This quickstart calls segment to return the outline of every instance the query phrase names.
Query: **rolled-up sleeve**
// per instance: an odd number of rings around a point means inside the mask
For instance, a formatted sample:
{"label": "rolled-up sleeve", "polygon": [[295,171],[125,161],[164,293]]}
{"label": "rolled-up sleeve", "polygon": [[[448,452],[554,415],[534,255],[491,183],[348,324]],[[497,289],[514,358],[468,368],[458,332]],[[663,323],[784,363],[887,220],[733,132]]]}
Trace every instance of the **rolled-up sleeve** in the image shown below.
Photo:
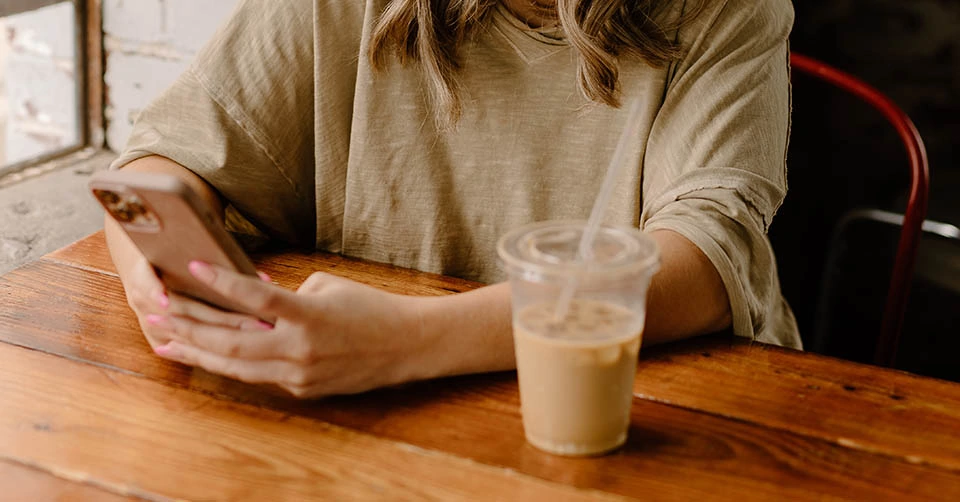
{"label": "rolled-up sleeve", "polygon": [[641,224],[645,230],[668,229],[678,233],[697,245],[716,267],[729,295],[735,335],[798,348],[800,344],[794,320],[780,293],[774,256],[766,232],[786,193],[786,154],[790,125],[790,98],[788,38],[793,22],[793,9],[789,0],[730,0],[712,3],[678,34],[686,55],[671,68],[663,105],[653,125],[646,150]]}
{"label": "rolled-up sleeve", "polygon": [[136,159],[152,155],[166,157],[191,170],[215,188],[243,218],[264,233],[286,241],[312,245],[315,231],[313,125],[313,90],[312,9],[310,1],[270,2],[262,0],[243,0],[238,6],[231,19],[213,38],[183,75],[140,114],[125,149],[111,167],[118,168]]}

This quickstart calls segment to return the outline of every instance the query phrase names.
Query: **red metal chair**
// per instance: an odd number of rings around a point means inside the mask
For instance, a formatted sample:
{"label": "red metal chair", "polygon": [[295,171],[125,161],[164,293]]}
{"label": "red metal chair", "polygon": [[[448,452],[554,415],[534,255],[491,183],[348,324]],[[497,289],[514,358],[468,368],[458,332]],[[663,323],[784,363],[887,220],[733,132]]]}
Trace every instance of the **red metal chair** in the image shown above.
{"label": "red metal chair", "polygon": [[910,179],[910,190],[883,313],[879,336],[874,353],[874,362],[879,365],[890,367],[894,365],[912,280],[923,223],[927,213],[929,182],[929,166],[924,143],[912,121],[892,100],[861,80],[809,57],[793,53],[791,59],[793,70],[812,76],[842,89],[859,98],[875,108],[893,125],[902,141],[909,157]]}

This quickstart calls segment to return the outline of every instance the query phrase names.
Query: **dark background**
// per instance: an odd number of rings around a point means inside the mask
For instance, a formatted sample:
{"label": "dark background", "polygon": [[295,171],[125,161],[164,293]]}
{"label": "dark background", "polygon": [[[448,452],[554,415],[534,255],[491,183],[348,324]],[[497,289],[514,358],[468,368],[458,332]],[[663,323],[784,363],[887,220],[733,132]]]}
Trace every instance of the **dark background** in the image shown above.
{"label": "dark background", "polygon": [[[864,79],[892,98],[912,117],[926,142],[935,181],[956,185],[960,156],[952,151],[960,136],[960,0],[800,0],[795,3],[796,18],[792,44],[794,50],[816,57]],[[867,139],[873,138],[875,124],[882,124],[876,116],[864,122],[845,120],[839,116],[833,116],[843,126],[857,126],[858,130],[837,131]],[[883,164],[889,152],[882,151],[864,159]],[[950,194],[960,194],[955,190],[946,190]]]}
{"label": "dark background", "polygon": [[[777,254],[784,291],[793,306],[807,347],[849,359],[869,361],[885,294],[891,257],[899,229],[888,225],[863,225],[841,232],[839,241],[830,241],[836,220],[850,208],[869,207],[899,212],[903,210],[908,183],[906,154],[895,132],[879,114],[857,100],[806,77],[794,75],[794,127],[788,161],[790,192],[770,231]],[[931,167],[931,195],[928,219],[960,225],[960,148],[953,149],[960,138],[960,0],[802,0],[795,2],[796,18],[791,48],[856,75],[888,95],[911,116],[926,143]],[[904,333],[899,366],[910,371],[960,380],[960,289],[960,244],[930,235],[921,244],[920,262]],[[825,297],[840,301],[845,319],[833,319],[830,343],[824,345],[817,330],[817,301]],[[840,244],[839,259],[829,273],[833,284],[825,290],[822,272],[831,242]]]}

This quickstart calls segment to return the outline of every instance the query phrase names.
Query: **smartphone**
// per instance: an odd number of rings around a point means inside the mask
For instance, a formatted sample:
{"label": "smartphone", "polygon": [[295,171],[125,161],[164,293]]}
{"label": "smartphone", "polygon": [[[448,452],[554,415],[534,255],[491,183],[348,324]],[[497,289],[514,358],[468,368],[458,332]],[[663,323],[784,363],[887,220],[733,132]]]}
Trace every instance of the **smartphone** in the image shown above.
{"label": "smartphone", "polygon": [[257,272],[251,261],[200,197],[177,177],[169,175],[118,171],[97,172],[88,185],[97,200],[130,238],[153,266],[161,280],[169,290],[204,302],[223,310],[256,315],[237,302],[216,292],[193,277],[188,268],[190,261],[198,260],[213,264],[256,278]]}

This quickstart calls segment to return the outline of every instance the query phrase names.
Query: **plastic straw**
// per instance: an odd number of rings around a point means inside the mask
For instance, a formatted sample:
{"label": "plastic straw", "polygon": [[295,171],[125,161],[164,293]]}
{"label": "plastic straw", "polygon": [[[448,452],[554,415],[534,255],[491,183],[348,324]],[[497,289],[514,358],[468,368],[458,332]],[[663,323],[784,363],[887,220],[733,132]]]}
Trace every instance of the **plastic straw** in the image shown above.
{"label": "plastic straw", "polygon": [[[604,180],[593,207],[588,221],[580,241],[574,263],[583,264],[588,268],[593,258],[592,248],[617,181],[625,166],[624,158],[630,142],[636,140],[640,123],[640,114],[642,110],[642,100],[639,95],[632,104],[627,120],[612,158],[608,166]],[[557,322],[564,320],[567,315],[569,307],[579,283],[578,276],[574,275],[563,289],[557,303],[554,315]]]}

